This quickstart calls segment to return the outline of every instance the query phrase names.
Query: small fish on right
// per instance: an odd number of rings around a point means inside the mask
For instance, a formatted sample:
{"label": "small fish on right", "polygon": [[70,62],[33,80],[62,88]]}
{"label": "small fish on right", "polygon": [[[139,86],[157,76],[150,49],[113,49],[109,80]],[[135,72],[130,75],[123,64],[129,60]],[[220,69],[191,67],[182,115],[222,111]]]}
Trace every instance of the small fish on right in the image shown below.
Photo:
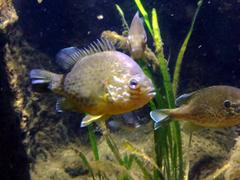
{"label": "small fish on right", "polygon": [[212,86],[201,89],[188,94],[184,94],[176,99],[176,104],[177,108],[171,109],[160,109],[149,112],[151,117],[154,122],[154,128],[155,130],[159,128],[163,122],[171,119],[173,120],[189,122],[197,126],[208,128],[224,128],[234,126],[240,124],[240,89],[235,87],[229,86],[220,85],[216,86]]}
{"label": "small fish on right", "polygon": [[133,59],[139,59],[143,57],[145,49],[146,49],[147,41],[147,35],[144,26],[142,18],[139,17],[139,12],[136,12],[136,13],[131,23],[128,36],[127,39],[127,45],[130,53]]}

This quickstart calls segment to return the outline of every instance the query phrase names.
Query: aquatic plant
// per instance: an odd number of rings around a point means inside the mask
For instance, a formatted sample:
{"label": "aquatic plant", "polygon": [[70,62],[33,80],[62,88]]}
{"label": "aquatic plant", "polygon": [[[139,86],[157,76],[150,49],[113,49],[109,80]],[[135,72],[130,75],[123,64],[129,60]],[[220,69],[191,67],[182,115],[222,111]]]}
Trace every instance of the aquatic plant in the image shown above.
{"label": "aquatic plant", "polygon": [[[163,87],[164,91],[159,91],[160,95],[155,99],[158,103],[154,107],[161,108],[175,108],[175,100],[181,67],[182,62],[185,51],[193,30],[194,25],[197,15],[202,4],[203,0],[198,1],[198,6],[193,18],[191,26],[187,35],[180,49],[176,63],[173,77],[173,82],[171,82],[170,75],[167,65],[167,61],[164,56],[163,51],[163,44],[161,38],[156,11],[153,7],[152,14],[152,26],[148,24],[150,24],[149,19],[150,19],[140,0],[134,0],[139,10],[142,14],[145,22],[152,36],[154,41],[156,57],[159,60],[155,63],[158,64],[159,69],[162,76],[162,80],[158,88]],[[183,169],[183,155],[182,151],[180,127],[178,122],[172,122],[167,125],[165,125],[154,132],[156,159],[157,164],[164,173],[164,177],[167,179],[183,179],[184,174]],[[155,173],[154,179],[159,179],[161,177],[157,169]],[[157,83],[154,84],[157,85]],[[187,172],[186,175],[187,178]]]}
{"label": "aquatic plant", "polygon": [[[88,125],[89,138],[90,142],[94,156],[94,161],[88,161],[87,157],[82,153],[80,151],[79,155],[82,160],[83,163],[88,170],[93,179],[95,179],[96,173],[100,180],[102,176],[106,178],[105,173],[111,173],[118,172],[117,175],[123,178],[119,178],[121,179],[126,180],[133,179],[134,179],[134,173],[132,173],[131,169],[133,162],[135,162],[142,172],[144,179],[149,180],[150,180],[154,177],[153,176],[149,170],[147,169],[144,161],[146,161],[151,164],[152,167],[158,168],[158,167],[151,158],[147,156],[144,152],[142,152],[135,147],[129,142],[125,141],[126,142],[122,145],[127,153],[120,153],[119,149],[109,134],[107,134],[103,137],[106,139],[107,144],[114,156],[117,162],[117,163],[110,161],[112,162],[105,160],[101,160],[99,157],[99,153],[95,134],[92,125]],[[113,168],[111,171],[107,170],[110,166]],[[162,177],[164,176],[161,173]]]}
{"label": "aquatic plant", "polygon": [[123,35],[128,35],[129,27],[126,21],[125,16],[121,8],[117,3],[116,5],[115,5],[118,12],[121,18],[122,24],[123,30],[124,28]]}
{"label": "aquatic plant", "polygon": [[[148,156],[139,150],[129,142],[124,145],[129,154],[121,154],[117,146],[109,134],[105,136],[107,143],[119,165],[112,164],[115,168],[122,166],[125,168],[122,172],[126,172],[125,170],[130,170],[134,161],[141,170],[145,179],[167,179],[182,180],[184,177],[184,166],[182,148],[180,126],[178,122],[173,121],[165,125],[154,131],[154,138],[156,158],[155,159],[156,163],[153,162],[152,158]],[[134,0],[143,17],[149,31],[153,39],[155,47],[155,53],[152,53],[151,49],[147,48],[145,54],[147,60],[141,61],[139,63],[144,71],[154,82],[156,89],[160,89],[155,98],[150,104],[152,110],[159,108],[175,108],[175,98],[177,90],[181,66],[184,54],[191,35],[192,33],[195,21],[203,0],[199,0],[197,9],[193,18],[191,26],[183,43],[180,49],[176,63],[173,81],[171,81],[170,75],[166,58],[164,57],[163,50],[163,45],[160,32],[156,10],[157,9],[153,8],[151,22],[148,14],[140,0]],[[122,48],[125,48],[124,44],[126,43],[124,38],[116,33],[112,32],[106,32],[101,36],[107,36]],[[99,157],[96,139],[95,135],[91,126],[88,129],[91,144],[95,159],[101,161]],[[151,68],[150,70],[147,65],[149,59],[153,62],[150,62],[156,66],[160,75],[157,80],[153,77]],[[116,7],[121,17],[124,27],[124,31],[128,30],[123,11],[117,4]],[[90,164],[82,153],[81,155],[82,160],[89,169],[90,173],[94,179],[94,174]],[[123,179],[132,179],[131,175],[128,173],[123,173]],[[149,162],[154,170],[154,173],[146,166],[145,161]],[[99,176],[104,176],[104,172],[99,169]],[[187,180],[188,173],[187,171],[185,177]],[[186,162],[186,167],[188,167],[188,162]]]}
{"label": "aquatic plant", "polygon": [[187,45],[191,36],[193,30],[197,15],[198,15],[201,5],[202,7],[203,0],[200,0],[198,3],[198,8],[196,10],[195,14],[194,14],[192,22],[188,33],[187,34],[187,35],[182,45],[178,54],[178,56],[176,62],[174,74],[173,81],[173,91],[175,94],[176,97],[177,90],[179,79],[179,78],[181,67],[182,62],[183,58],[184,55],[187,47]]}

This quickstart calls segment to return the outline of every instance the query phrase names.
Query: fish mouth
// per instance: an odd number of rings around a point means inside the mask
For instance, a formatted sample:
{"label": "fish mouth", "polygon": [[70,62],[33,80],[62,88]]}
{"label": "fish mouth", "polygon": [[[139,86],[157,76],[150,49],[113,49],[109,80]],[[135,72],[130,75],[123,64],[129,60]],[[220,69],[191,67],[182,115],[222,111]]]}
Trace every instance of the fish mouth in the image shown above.
{"label": "fish mouth", "polygon": [[154,88],[150,88],[147,92],[147,95],[151,97],[154,97],[156,94],[156,92]]}

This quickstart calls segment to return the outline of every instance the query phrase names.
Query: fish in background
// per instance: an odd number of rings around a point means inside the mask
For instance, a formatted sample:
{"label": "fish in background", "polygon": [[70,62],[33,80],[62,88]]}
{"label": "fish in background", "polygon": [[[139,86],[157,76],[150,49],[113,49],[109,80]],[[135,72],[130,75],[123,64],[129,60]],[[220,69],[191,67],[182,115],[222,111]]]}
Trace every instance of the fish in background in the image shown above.
{"label": "fish in background", "polygon": [[218,85],[220,86],[213,86],[202,89],[188,94],[184,94],[176,99],[176,105],[180,107],[173,109],[162,109],[151,111],[150,115],[154,122],[154,127],[155,129],[159,128],[162,122],[172,119],[175,120],[189,122],[197,126],[209,128],[222,128],[234,126],[240,124],[240,89],[235,87]]}
{"label": "fish in background", "polygon": [[107,126],[108,126],[110,130],[115,131],[122,129],[133,130],[141,126],[140,125],[138,122],[138,119],[133,112],[129,112],[121,115],[114,116],[107,122]]}
{"label": "fish in background", "polygon": [[146,32],[144,28],[143,21],[139,16],[139,13],[137,12],[134,17],[131,23],[127,39],[127,45],[130,53],[133,59],[139,59],[143,57],[145,49],[146,49],[147,37]]}
{"label": "fish in background", "polygon": [[83,112],[88,114],[83,119],[81,123],[81,128],[88,125],[95,121],[101,121],[103,122],[113,115],[129,112],[139,108],[146,104],[154,97],[155,93],[154,87],[151,80],[144,73],[137,63],[131,58],[125,54],[115,50],[114,46],[108,41],[103,39],[93,43],[86,49],[79,49],[75,47],[63,48],[56,56],[56,62],[68,73],[64,74],[58,74],[40,69],[35,69],[31,70],[30,75],[31,83],[34,89],[50,90],[50,91],[59,96],[56,106],[56,110],[59,112],[66,111]]}
{"label": "fish in background", "polygon": [[140,127],[150,121],[149,113],[150,109],[150,108],[146,106],[143,108],[141,108],[131,112],[125,113],[120,115],[114,116],[108,121],[108,127],[113,131],[119,130],[121,129],[125,129],[130,131]]}

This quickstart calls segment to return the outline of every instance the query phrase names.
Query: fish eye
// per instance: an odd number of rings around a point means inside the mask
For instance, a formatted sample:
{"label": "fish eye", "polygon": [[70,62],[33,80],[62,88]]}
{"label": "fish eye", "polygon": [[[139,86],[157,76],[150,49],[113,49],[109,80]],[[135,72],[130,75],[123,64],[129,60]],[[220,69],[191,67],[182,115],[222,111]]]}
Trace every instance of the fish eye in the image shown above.
{"label": "fish eye", "polygon": [[135,79],[131,79],[129,82],[129,87],[132,89],[137,89],[139,84],[138,85],[138,81]]}
{"label": "fish eye", "polygon": [[224,103],[224,107],[226,108],[230,108],[232,103],[231,102],[230,100],[225,100]]}

